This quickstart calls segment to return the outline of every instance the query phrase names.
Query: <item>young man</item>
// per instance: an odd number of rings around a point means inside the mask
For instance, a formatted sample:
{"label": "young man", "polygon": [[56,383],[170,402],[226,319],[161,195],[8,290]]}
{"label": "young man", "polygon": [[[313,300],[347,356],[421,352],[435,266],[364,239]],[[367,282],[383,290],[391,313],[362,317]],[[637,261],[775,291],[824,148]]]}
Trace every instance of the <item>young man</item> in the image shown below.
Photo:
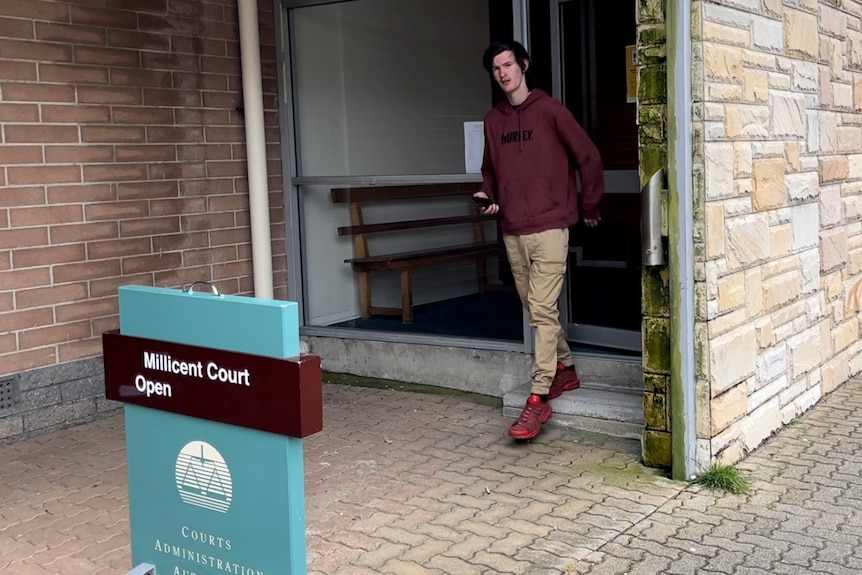
{"label": "young man", "polygon": [[[553,413],[548,400],[580,386],[564,329],[560,323],[558,305],[568,259],[568,228],[578,222],[582,213],[585,226],[596,227],[600,221],[599,206],[604,190],[603,168],[598,149],[565,106],[533,86],[529,55],[521,43],[492,43],[484,53],[483,64],[494,80],[494,88],[505,96],[486,116],[484,122],[485,145],[482,189],[474,195],[493,200],[484,213],[500,213],[504,243],[520,299],[529,312],[531,325],[535,328],[535,354],[532,372],[532,391],[521,414],[508,431],[513,438],[525,440],[535,437]],[[582,189],[580,204],[577,189],[578,172]]]}

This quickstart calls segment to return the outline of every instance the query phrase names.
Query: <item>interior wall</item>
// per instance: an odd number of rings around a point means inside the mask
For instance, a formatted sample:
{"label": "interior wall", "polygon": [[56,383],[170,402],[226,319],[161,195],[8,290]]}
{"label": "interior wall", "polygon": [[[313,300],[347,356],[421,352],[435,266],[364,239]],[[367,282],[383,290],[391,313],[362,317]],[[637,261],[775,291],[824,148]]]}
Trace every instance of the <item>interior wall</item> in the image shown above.
{"label": "interior wall", "polygon": [[[299,176],[378,176],[465,174],[466,180],[478,180],[464,173],[464,121],[481,121],[490,106],[490,87],[480,59],[489,39],[489,9],[486,0],[358,0],[291,10],[292,51]],[[348,206],[331,204],[328,185],[300,186],[302,240],[309,324],[322,325],[358,317],[358,283],[344,260],[354,256],[352,237],[337,237],[336,227],[350,224]],[[418,304],[476,291],[475,267],[468,262],[445,269],[418,270],[414,280],[414,303]],[[469,228],[462,226],[372,238],[372,249],[379,253],[461,243],[472,238]],[[463,214],[470,208],[464,201],[434,200],[420,204],[371,208],[367,224],[392,217],[398,219]],[[375,305],[399,306],[401,288],[395,273],[375,276]]]}

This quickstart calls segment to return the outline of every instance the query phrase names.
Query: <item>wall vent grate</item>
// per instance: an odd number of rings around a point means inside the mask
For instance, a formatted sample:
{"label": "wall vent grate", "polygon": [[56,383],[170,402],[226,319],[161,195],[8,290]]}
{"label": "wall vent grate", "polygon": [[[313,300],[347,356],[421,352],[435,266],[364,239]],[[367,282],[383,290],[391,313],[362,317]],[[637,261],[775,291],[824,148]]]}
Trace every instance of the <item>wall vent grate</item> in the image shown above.
{"label": "wall vent grate", "polygon": [[1,411],[15,407],[19,401],[19,394],[18,377],[8,377],[6,378],[0,378],[0,413]]}

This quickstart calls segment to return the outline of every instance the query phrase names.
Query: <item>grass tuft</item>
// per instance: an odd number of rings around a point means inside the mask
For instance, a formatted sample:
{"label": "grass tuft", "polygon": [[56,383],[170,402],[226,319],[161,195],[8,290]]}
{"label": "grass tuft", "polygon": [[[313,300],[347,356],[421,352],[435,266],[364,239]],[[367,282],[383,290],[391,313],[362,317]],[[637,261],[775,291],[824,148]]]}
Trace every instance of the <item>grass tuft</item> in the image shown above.
{"label": "grass tuft", "polygon": [[742,472],[735,467],[730,465],[712,465],[695,478],[694,483],[715,490],[721,490],[736,494],[742,494],[748,492],[750,485],[748,479],[744,476]]}

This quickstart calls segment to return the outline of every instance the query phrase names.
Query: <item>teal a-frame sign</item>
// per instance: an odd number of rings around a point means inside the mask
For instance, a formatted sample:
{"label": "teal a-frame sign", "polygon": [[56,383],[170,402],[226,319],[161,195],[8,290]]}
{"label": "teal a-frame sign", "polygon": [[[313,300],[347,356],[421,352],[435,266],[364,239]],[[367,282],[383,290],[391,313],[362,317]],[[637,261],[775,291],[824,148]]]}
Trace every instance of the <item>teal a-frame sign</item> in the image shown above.
{"label": "teal a-frame sign", "polygon": [[120,331],[104,334],[106,397],[124,402],[128,466],[132,564],[152,564],[158,575],[302,575],[306,574],[305,506],[302,438],[322,430],[322,390],[320,357],[300,353],[297,305],[290,302],[128,285],[119,289]]}

